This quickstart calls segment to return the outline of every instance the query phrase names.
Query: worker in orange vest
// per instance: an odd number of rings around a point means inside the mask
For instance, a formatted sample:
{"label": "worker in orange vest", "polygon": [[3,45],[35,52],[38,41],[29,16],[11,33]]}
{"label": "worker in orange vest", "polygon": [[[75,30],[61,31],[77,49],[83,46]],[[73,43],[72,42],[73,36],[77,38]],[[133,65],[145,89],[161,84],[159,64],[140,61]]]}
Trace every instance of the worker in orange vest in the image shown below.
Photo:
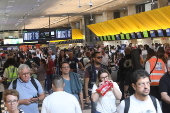
{"label": "worker in orange vest", "polygon": [[148,59],[145,65],[145,69],[150,75],[151,84],[150,84],[151,86],[150,91],[150,95],[156,96],[155,97],[159,100],[161,100],[161,96],[160,95],[158,85],[159,87],[159,82],[161,78],[167,71],[165,64],[162,60],[156,57],[156,54],[154,50],[152,49],[151,48],[148,52],[148,57],[151,57],[146,59]]}

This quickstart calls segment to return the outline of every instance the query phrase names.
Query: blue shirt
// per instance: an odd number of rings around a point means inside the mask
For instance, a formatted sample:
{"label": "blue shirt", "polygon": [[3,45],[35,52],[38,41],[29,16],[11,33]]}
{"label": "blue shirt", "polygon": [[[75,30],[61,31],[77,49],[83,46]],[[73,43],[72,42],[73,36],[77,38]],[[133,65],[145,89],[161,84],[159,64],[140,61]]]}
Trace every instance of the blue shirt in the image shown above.
{"label": "blue shirt", "polygon": [[[25,99],[29,99],[33,97],[33,96],[37,96],[37,91],[36,89],[30,80],[31,80],[31,79],[26,83],[21,80],[22,79],[17,79],[16,89],[19,93],[19,100]],[[39,113],[38,107],[38,103],[32,103],[29,105],[19,105],[18,108],[23,110],[24,112],[25,113]],[[43,92],[42,86],[41,85],[37,79],[35,79],[35,81],[38,87],[38,94],[42,94]],[[13,82],[12,82],[9,87],[8,89],[13,89]]]}
{"label": "blue shirt", "polygon": [[[71,88],[70,84],[70,80],[68,80],[64,79],[65,86],[64,87],[64,91],[68,93],[72,94]],[[79,98],[78,94],[73,94],[78,100],[79,100]]]}

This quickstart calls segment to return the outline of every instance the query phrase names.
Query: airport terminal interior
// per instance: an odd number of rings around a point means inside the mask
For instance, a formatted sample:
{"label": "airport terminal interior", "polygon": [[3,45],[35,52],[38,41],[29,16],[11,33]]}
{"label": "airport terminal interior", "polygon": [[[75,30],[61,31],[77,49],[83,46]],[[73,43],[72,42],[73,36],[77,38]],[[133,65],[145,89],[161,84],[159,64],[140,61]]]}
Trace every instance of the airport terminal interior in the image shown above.
{"label": "airport terminal interior", "polygon": [[[111,46],[117,47],[117,45],[123,46],[127,46],[130,44],[136,48],[140,45],[147,45],[151,46],[156,43],[161,44],[170,43],[170,0],[0,0],[0,51],[17,50],[27,51],[29,50],[45,48],[50,48],[57,55],[56,48],[64,49],[68,49],[74,47],[83,47],[87,46],[91,48],[101,45],[112,47]],[[91,113],[91,106],[87,102],[84,108],[83,113]],[[114,72],[115,69],[112,69],[112,76],[116,81],[117,72]],[[39,110],[41,110],[42,102],[39,106]],[[1,107],[5,109],[2,101]],[[117,100],[116,103],[117,105],[121,102]]]}

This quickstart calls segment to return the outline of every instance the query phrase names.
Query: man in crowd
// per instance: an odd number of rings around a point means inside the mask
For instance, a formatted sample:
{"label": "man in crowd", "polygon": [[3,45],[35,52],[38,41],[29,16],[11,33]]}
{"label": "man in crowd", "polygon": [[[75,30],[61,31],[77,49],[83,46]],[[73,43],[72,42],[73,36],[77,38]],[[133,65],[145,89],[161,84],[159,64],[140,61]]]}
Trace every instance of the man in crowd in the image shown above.
{"label": "man in crowd", "polygon": [[52,84],[52,80],[54,72],[55,72],[54,63],[51,57],[51,55],[48,55],[47,60],[47,68],[46,72],[47,74],[45,83],[46,85],[45,84],[46,89],[49,94],[53,92],[51,92]]}
{"label": "man in crowd", "polygon": [[170,111],[170,60],[168,60],[167,64],[167,68],[168,72],[163,76],[162,77],[160,80],[159,85],[159,90],[161,95],[162,103],[162,109],[163,113],[169,113]]}
{"label": "man in crowd", "polygon": [[[92,54],[93,64],[86,69],[85,76],[84,75],[85,79],[84,78],[85,82],[85,85],[84,83],[85,89],[84,87],[85,91],[85,94],[86,102],[89,102],[90,101],[91,91],[93,90],[91,90],[93,86],[96,82],[98,71],[99,70],[102,68],[107,69],[107,67],[105,65],[101,64],[102,60],[102,56],[100,52],[95,52]],[[95,113],[95,103],[93,102],[91,102],[92,107],[90,108],[92,109],[91,112],[91,113]]]}
{"label": "man in crowd", "polygon": [[33,54],[32,52],[32,59],[36,64],[36,65],[40,66],[40,58],[36,56],[36,55],[35,51]]}
{"label": "man in crowd", "polygon": [[77,62],[80,67],[82,71],[83,70],[84,70],[83,64],[75,57],[73,55],[73,51],[69,51],[68,56],[70,57],[65,60],[70,64],[70,71],[72,71],[76,73],[77,73]]}
{"label": "man in crowd", "polygon": [[70,71],[70,67],[68,62],[64,61],[63,63],[62,61],[60,68],[61,66],[60,70],[62,71],[62,76],[64,80],[65,85],[64,87],[64,91],[66,91],[68,93],[72,94],[79,100],[80,100],[81,107],[82,109],[84,108],[83,99],[82,84],[80,82],[78,75],[75,73]]}
{"label": "man in crowd", "polygon": [[54,92],[50,95],[44,99],[42,106],[42,112],[40,113],[82,113],[80,106],[75,96],[72,95],[68,93],[63,90],[64,88],[64,82],[63,78],[59,76],[55,76],[53,79],[52,83],[52,87]]}
{"label": "man in crowd", "polygon": [[159,102],[155,97],[151,96],[149,96],[150,90],[150,80],[149,75],[145,70],[139,69],[141,70],[136,70],[133,74],[131,79],[132,85],[135,91],[134,95],[131,96],[122,101],[118,107],[117,112],[120,113],[162,113],[162,111]]}
{"label": "man in crowd", "polygon": [[20,109],[24,110],[24,113],[39,113],[38,106],[38,101],[42,101],[44,99],[45,95],[44,95],[42,87],[38,80],[35,79],[30,77],[30,70],[29,66],[25,64],[21,64],[18,68],[18,70],[19,78],[15,80],[12,82],[11,83],[8,89],[16,89],[19,93],[19,104],[18,108],[22,108]]}
{"label": "man in crowd", "polygon": [[161,100],[161,96],[159,92],[159,82],[161,78],[167,71],[165,64],[161,59],[157,58],[154,50],[153,49],[149,49],[148,51],[148,55],[153,56],[146,62],[145,66],[145,70],[150,74],[151,83],[150,86],[151,84],[150,91],[150,95],[155,96],[160,102]]}
{"label": "man in crowd", "polygon": [[18,69],[19,68],[15,67],[15,59],[11,58],[8,59],[8,63],[9,67],[6,68],[3,75],[4,79],[7,79],[7,82],[6,86],[7,84],[6,88],[8,88],[8,86],[9,86],[11,82],[17,78],[18,78]]}

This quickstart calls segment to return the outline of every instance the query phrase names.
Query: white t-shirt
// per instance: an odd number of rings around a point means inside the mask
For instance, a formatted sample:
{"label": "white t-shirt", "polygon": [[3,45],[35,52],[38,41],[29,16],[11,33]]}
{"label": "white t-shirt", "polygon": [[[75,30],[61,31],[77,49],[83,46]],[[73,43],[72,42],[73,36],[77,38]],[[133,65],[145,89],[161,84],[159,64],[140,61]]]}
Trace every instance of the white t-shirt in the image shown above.
{"label": "white t-shirt", "polygon": [[103,55],[103,56],[101,64],[106,65],[104,66],[108,66],[109,58],[108,54],[107,54]]}
{"label": "white t-shirt", "polygon": [[50,95],[45,98],[42,105],[42,109],[41,113],[82,113],[80,106],[77,99],[76,98],[76,97],[71,94],[68,93],[63,91],[57,91],[59,92],[54,92]]}
{"label": "white t-shirt", "polygon": [[[98,112],[105,113],[114,113],[116,110],[116,100],[115,96],[112,91],[108,91],[104,96],[100,96],[97,102],[96,101],[97,104],[96,109]],[[95,93],[97,88],[99,88],[95,85],[97,84],[94,84],[92,89],[92,93]],[[119,87],[116,82],[113,82],[114,87],[119,91],[121,92],[119,88]]]}
{"label": "white t-shirt", "polygon": [[[141,101],[137,99],[136,99],[134,95],[130,96],[130,105],[128,113],[156,113],[156,110],[150,97],[149,95],[149,98],[145,101]],[[125,104],[124,100],[122,101],[121,102],[117,109],[117,113],[124,113]],[[160,105],[157,99],[156,98],[157,106],[157,113],[162,113],[162,111],[160,107]]]}

